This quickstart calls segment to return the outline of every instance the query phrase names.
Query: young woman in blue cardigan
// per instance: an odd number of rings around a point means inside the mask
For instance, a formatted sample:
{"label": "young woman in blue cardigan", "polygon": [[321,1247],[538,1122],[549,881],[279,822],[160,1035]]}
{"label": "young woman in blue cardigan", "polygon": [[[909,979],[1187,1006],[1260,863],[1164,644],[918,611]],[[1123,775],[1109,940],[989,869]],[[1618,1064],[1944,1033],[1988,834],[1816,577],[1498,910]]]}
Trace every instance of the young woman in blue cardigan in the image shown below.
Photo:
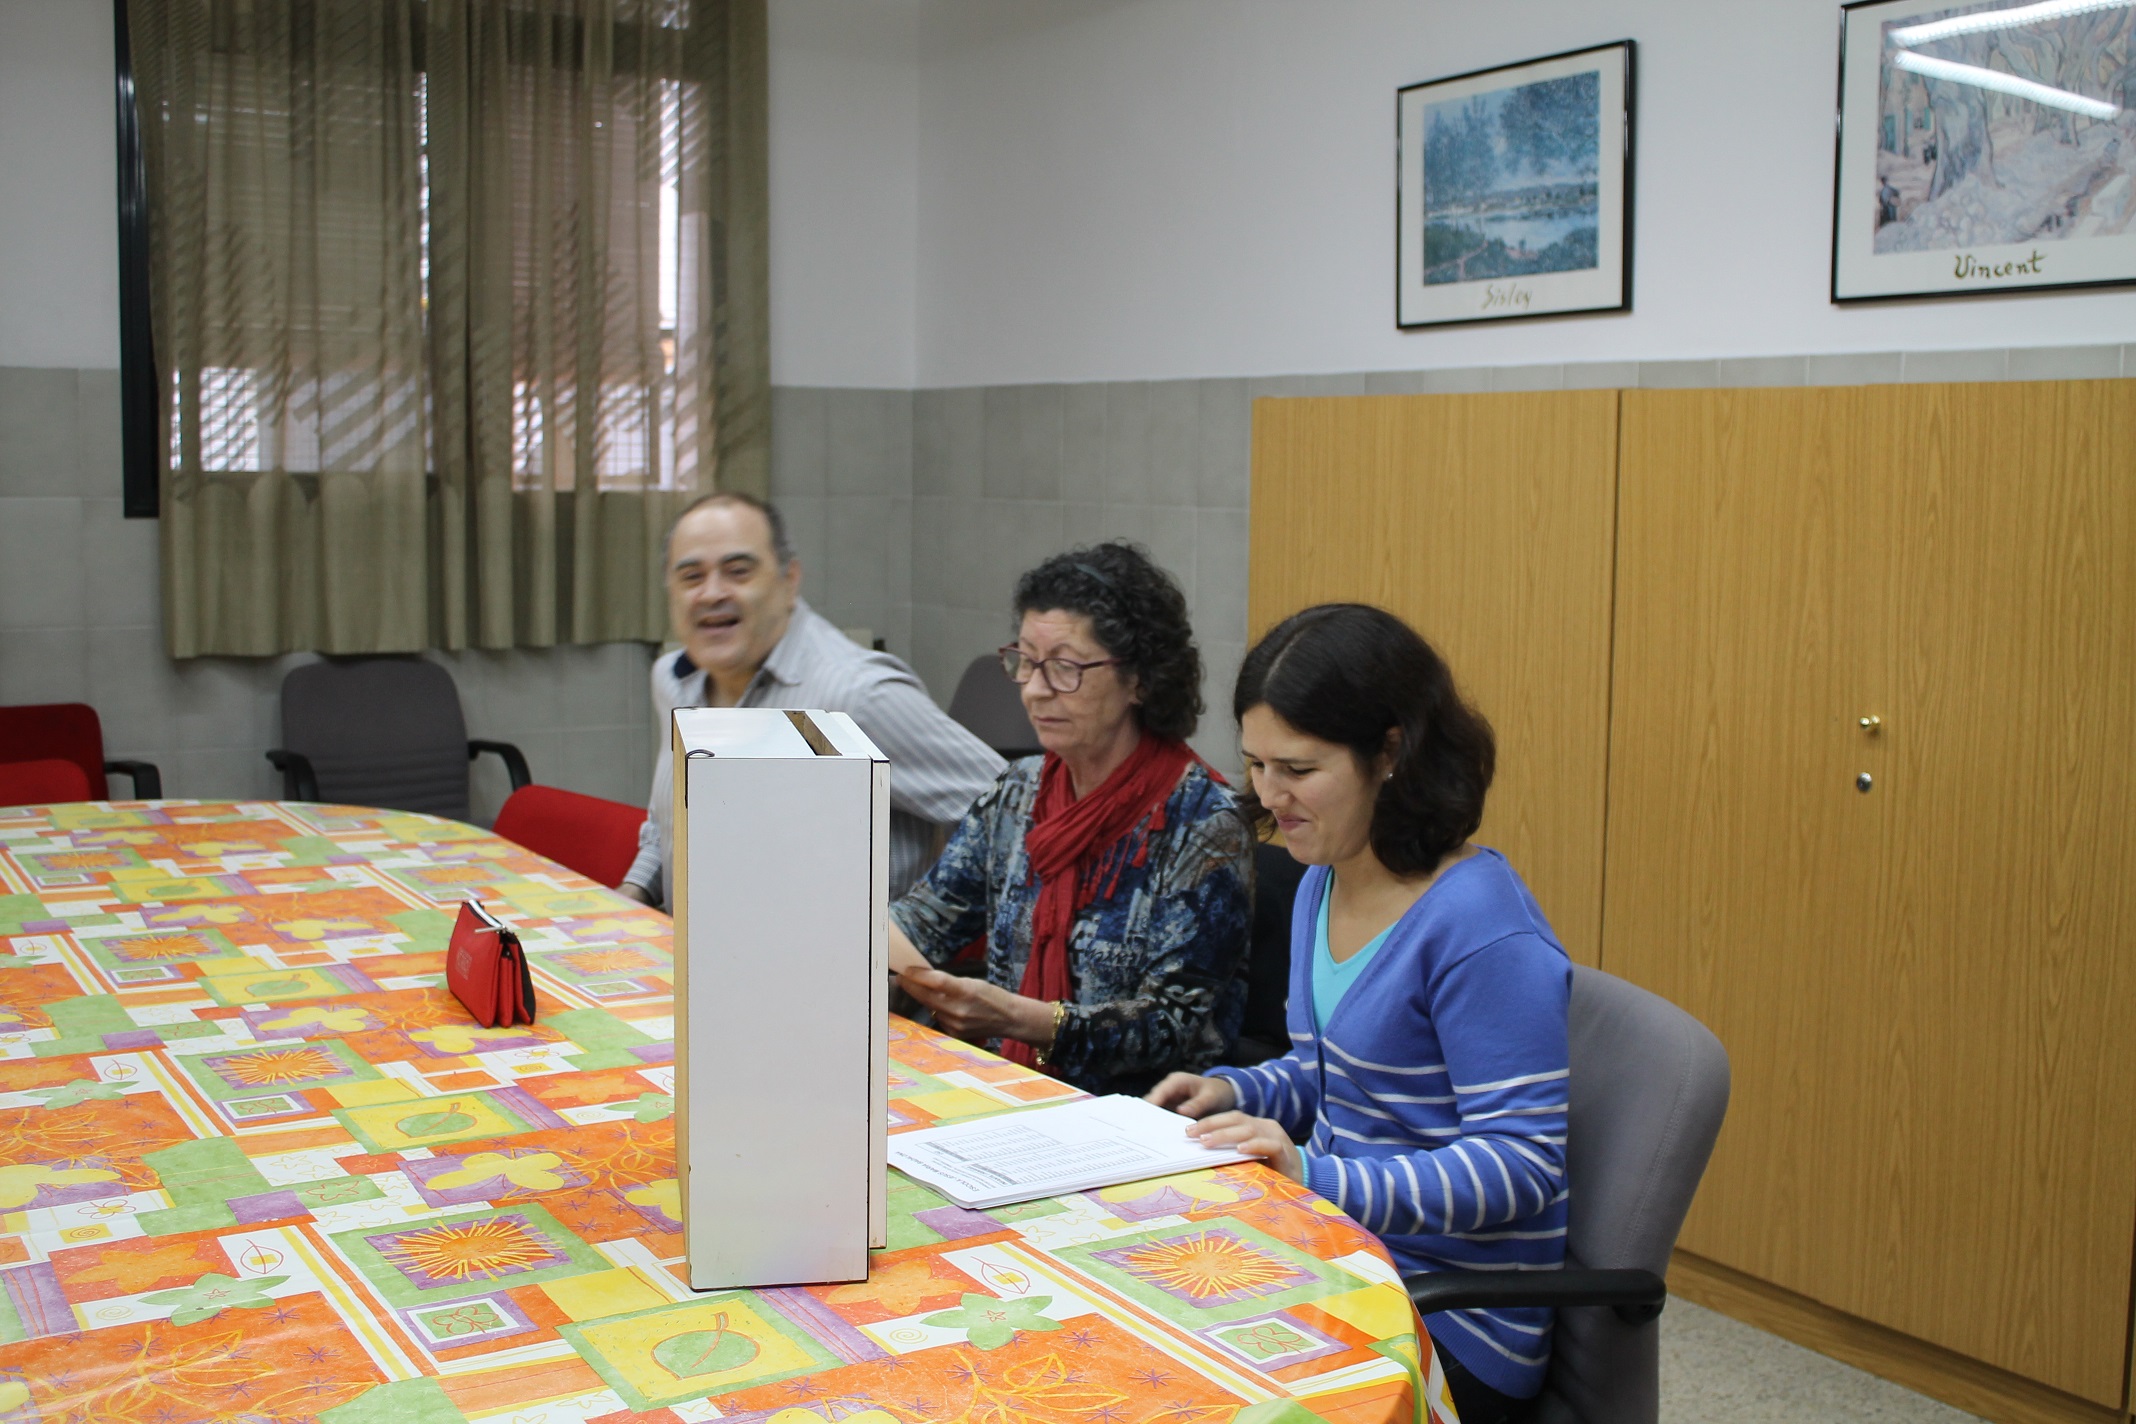
{"label": "young woman in blue cardigan", "polygon": [[[1257,1067],[1170,1074],[1148,1097],[1200,1120],[1191,1131],[1205,1142],[1253,1154],[1327,1198],[1380,1237],[1405,1278],[1440,1269],[1535,1270],[1561,1267],[1565,1247],[1569,960],[1519,876],[1499,852],[1471,844],[1494,770],[1494,744],[1488,724],[1462,701],[1444,661],[1402,621],[1378,608],[1341,603],[1307,609],[1276,627],[1247,656],[1234,695],[1256,819],[1280,831],[1291,854],[1309,867],[1295,903],[1288,1017],[1292,1051]],[[1548,1357],[1551,1312],[1534,1308],[1439,1312],[1425,1319],[1464,1424],[1494,1424],[1539,1391]]]}

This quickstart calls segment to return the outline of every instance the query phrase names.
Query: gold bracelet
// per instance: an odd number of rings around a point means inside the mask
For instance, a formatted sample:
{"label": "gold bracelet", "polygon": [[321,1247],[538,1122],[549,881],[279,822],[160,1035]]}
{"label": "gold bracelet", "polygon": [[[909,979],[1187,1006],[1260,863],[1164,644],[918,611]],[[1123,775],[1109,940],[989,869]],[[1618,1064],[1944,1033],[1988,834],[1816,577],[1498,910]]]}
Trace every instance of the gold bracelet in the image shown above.
{"label": "gold bracelet", "polygon": [[1041,1066],[1047,1064],[1054,1050],[1058,1047],[1060,1031],[1067,1015],[1068,1007],[1066,1001],[1055,1001],[1052,1025],[1053,1039],[1046,1047],[1037,1049],[1034,1053],[1034,1063]]}

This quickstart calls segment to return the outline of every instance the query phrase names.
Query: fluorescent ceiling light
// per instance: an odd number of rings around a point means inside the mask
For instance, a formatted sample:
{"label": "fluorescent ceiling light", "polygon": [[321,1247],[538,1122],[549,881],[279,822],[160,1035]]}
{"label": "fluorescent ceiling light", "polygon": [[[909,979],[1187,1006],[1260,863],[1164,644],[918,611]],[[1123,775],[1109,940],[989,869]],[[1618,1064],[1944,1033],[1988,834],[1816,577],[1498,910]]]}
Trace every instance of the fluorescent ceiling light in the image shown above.
{"label": "fluorescent ceiling light", "polygon": [[2123,112],[2119,106],[2032,81],[2001,71],[1934,58],[1902,49],[1891,57],[1892,66],[1924,76],[1993,90],[2097,119],[2113,119]]}
{"label": "fluorescent ceiling light", "polygon": [[2008,9],[1959,16],[1892,30],[1887,37],[1897,46],[1910,47],[1953,36],[2032,24],[2103,9],[2126,8],[2133,0],[2042,0],[2038,3]]}

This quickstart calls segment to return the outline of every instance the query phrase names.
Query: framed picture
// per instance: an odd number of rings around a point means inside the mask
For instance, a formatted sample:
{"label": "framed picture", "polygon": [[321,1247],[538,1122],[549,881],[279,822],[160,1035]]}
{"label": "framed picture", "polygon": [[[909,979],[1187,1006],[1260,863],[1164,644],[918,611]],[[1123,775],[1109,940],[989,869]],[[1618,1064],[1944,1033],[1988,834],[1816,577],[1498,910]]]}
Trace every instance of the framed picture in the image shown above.
{"label": "framed picture", "polygon": [[1832,276],[1834,302],[2136,283],[2136,0],[2029,0],[1953,5],[1947,0],[1862,0],[1843,7]]}
{"label": "framed picture", "polygon": [[1397,325],[1403,328],[1583,312],[1629,310],[1631,303],[1631,198],[1634,43],[1627,41],[1413,85],[1398,91],[1397,180]]}

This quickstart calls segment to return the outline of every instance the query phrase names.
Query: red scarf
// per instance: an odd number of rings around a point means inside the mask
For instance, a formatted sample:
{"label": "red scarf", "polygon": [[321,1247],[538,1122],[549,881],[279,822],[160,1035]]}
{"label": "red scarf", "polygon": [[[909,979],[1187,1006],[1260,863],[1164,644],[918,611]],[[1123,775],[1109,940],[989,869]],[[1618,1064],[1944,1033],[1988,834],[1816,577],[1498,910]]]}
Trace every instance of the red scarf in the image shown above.
{"label": "red scarf", "polygon": [[[1057,755],[1046,753],[1025,846],[1031,874],[1040,886],[1033,913],[1031,946],[1020,990],[1024,996],[1047,1001],[1069,1001],[1073,995],[1068,948],[1072,926],[1081,908],[1112,896],[1126,867],[1146,864],[1149,835],[1164,829],[1164,806],[1187,765],[1198,758],[1183,742],[1144,734],[1133,752],[1096,788],[1078,800],[1067,768]],[[1036,1051],[1019,1040],[1003,1039],[1002,1050],[1007,1058],[1030,1067]]]}

